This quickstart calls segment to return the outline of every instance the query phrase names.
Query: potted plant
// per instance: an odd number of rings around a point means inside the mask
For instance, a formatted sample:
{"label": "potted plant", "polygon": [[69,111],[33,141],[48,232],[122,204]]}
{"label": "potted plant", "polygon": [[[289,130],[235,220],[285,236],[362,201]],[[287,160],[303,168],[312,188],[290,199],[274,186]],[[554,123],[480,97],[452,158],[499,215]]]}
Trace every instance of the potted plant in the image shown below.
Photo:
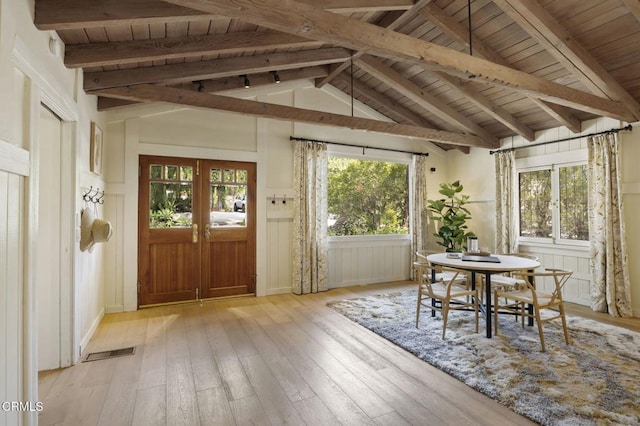
{"label": "potted plant", "polygon": [[445,247],[445,251],[450,252],[459,252],[466,249],[466,245],[467,237],[476,235],[468,230],[467,221],[471,219],[470,212],[464,206],[468,201],[469,196],[461,194],[463,187],[459,180],[452,183],[441,183],[439,191],[445,198],[427,201],[428,205],[428,209],[432,214],[433,219],[439,223],[438,233],[432,234],[439,239],[438,244]]}

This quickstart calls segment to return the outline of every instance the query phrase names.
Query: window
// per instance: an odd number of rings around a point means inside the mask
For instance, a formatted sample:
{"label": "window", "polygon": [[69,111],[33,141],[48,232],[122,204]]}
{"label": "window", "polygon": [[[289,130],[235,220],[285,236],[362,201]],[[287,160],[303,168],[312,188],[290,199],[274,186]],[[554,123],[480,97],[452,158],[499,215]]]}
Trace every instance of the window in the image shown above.
{"label": "window", "polygon": [[583,163],[574,163],[524,170],[520,170],[518,174],[519,220],[519,235],[522,240],[534,240],[558,243],[568,243],[589,240],[588,219],[588,204],[587,165]]}
{"label": "window", "polygon": [[364,160],[334,156],[330,156],[328,162],[328,230],[330,236],[396,234],[409,234],[409,206],[408,193],[409,169],[407,164],[383,161]]}

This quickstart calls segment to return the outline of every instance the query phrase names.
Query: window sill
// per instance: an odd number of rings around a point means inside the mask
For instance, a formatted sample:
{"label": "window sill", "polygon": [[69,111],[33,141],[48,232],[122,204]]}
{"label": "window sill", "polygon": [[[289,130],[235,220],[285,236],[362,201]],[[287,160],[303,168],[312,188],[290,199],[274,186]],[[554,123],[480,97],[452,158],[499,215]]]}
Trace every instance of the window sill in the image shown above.
{"label": "window sill", "polygon": [[581,257],[589,257],[590,247],[588,243],[584,244],[560,244],[525,241],[519,241],[517,246],[521,249],[526,249],[521,251],[543,252],[553,254],[565,255],[569,253]]}
{"label": "window sill", "polygon": [[383,234],[381,235],[371,235],[349,236],[332,236],[328,237],[328,245],[334,247],[354,246],[371,245],[389,245],[390,243],[403,244],[411,244],[411,236],[408,234]]}

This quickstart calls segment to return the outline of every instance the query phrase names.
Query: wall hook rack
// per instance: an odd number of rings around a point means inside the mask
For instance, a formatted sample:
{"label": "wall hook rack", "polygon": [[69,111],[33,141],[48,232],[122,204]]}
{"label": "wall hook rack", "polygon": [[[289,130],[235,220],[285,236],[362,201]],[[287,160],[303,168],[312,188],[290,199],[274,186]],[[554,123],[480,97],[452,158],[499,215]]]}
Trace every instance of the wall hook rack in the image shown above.
{"label": "wall hook rack", "polygon": [[93,189],[93,186],[91,186],[88,191],[84,193],[82,197],[83,201],[87,202],[91,202],[95,204],[104,204],[104,199],[103,199],[105,195],[104,191],[100,191],[100,189],[99,188]]}

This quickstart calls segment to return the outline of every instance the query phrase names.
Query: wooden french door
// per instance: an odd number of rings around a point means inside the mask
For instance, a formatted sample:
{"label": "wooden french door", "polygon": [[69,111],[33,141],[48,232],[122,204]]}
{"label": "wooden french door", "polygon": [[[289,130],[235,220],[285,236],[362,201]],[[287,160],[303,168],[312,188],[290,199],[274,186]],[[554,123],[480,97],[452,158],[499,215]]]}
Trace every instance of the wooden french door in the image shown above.
{"label": "wooden french door", "polygon": [[256,169],[253,163],[151,156],[140,156],[138,282],[140,306],[255,293],[255,193]]}

